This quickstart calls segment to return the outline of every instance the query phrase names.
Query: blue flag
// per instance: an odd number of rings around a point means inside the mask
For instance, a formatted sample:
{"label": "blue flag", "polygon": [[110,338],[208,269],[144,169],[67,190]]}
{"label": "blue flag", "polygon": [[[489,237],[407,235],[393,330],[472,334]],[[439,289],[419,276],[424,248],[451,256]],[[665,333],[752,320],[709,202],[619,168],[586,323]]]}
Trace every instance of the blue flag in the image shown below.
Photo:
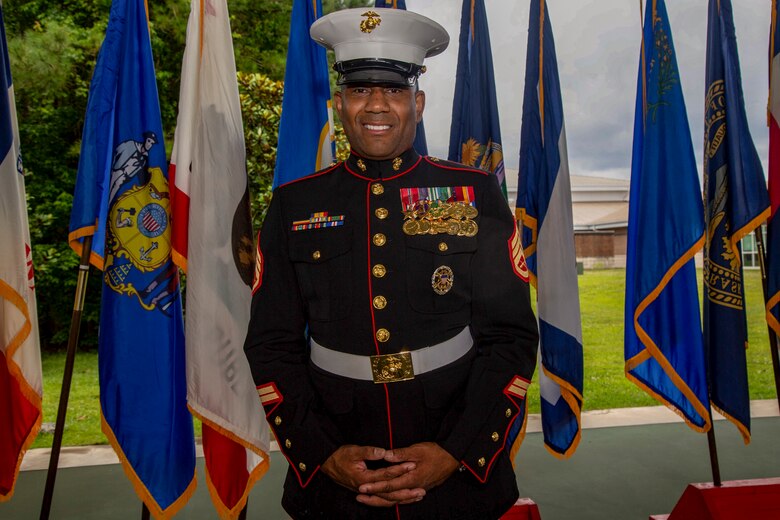
{"label": "blue flag", "polygon": [[102,427],[137,492],[155,517],[171,517],[185,504],[195,487],[195,455],[192,419],[187,408],[184,340],[177,268],[171,261],[169,197],[165,150],[147,18],[143,0],[113,0],[104,42],[99,54],[90,90],[70,226],[70,245],[79,252],[87,235],[93,235],[92,264],[104,271],[99,342],[99,368]]}
{"label": "blue flag", "polygon": [[506,193],[505,175],[492,58],[486,12],[483,0],[464,0],[462,10],[457,71],[451,125],[448,159],[491,172],[496,175],[505,197]]}
{"label": "blue flag", "polygon": [[699,181],[671,29],[663,0],[647,1],[638,75],[631,178],[626,278],[625,321],[625,369],[627,378],[682,416],[690,427],[697,431],[707,431],[711,424],[707,387],[705,361],[694,256],[702,247],[704,240],[703,208]]}
{"label": "blue flag", "polygon": [[767,270],[766,319],[776,336],[780,337],[780,219],[776,216],[780,207],[780,25],[777,20],[778,10],[777,0],[773,0],[772,8],[769,57],[769,111],[768,115],[769,137],[768,186],[772,210],[772,216],[768,223],[767,263]]}
{"label": "blue flag", "polygon": [[709,0],[706,70],[704,180],[705,184],[707,241],[705,246],[704,285],[704,336],[707,354],[711,402],[713,406],[738,427],[746,443],[750,442],[750,412],[745,348],[748,344],[740,240],[759,226],[769,215],[769,201],[761,164],[750,135],[744,107],[735,31],[730,0]]}
{"label": "blue flag", "polygon": [[390,8],[401,9],[406,10],[405,0],[375,0],[375,7],[384,8]]}
{"label": "blue flag", "polygon": [[309,35],[310,26],[322,13],[322,0],[293,0],[285,77],[281,119],[280,123],[273,188],[328,166],[335,158],[335,149],[328,68],[325,49],[313,41]]}
{"label": "blue flag", "polygon": [[[417,125],[415,138],[413,144],[413,148],[421,155],[428,155],[428,150],[423,119]],[[375,7],[380,8],[392,8],[406,10],[405,0],[375,0]]]}
{"label": "blue flag", "polygon": [[[569,457],[576,449],[581,436],[580,422],[583,384],[583,346],[574,243],[571,192],[562,100],[552,27],[544,0],[532,0],[529,23],[518,185],[517,217],[523,228],[523,241],[532,284],[537,290],[541,358],[540,385],[542,422],[545,444],[550,452],[559,457]],[[515,441],[513,454],[520,443]],[[513,433],[519,429],[515,423]]]}

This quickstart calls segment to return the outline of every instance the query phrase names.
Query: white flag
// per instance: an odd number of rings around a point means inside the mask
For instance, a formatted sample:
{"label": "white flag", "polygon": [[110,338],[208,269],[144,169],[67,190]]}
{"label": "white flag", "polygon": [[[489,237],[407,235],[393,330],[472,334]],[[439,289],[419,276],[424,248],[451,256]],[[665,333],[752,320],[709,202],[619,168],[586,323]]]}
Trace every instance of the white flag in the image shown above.
{"label": "white flag", "polygon": [[268,469],[269,432],[243,350],[250,309],[254,246],[251,227],[243,129],[228,11],[226,0],[193,0],[187,31],[187,40],[182,69],[179,110],[170,170],[173,186],[173,234],[174,260],[187,272],[185,304],[188,402],[193,414],[203,421],[203,439],[208,485],[217,510],[222,518],[235,518],[244,506],[251,487]]}
{"label": "white flag", "polygon": [[[8,500],[12,497],[17,476],[24,453],[35,438],[40,428],[42,413],[42,376],[32,258],[26,204],[24,179],[19,146],[19,138],[13,90],[4,31],[0,43],[0,83],[4,90],[0,97],[0,204],[0,502]],[[2,24],[2,10],[0,6],[0,24]]]}

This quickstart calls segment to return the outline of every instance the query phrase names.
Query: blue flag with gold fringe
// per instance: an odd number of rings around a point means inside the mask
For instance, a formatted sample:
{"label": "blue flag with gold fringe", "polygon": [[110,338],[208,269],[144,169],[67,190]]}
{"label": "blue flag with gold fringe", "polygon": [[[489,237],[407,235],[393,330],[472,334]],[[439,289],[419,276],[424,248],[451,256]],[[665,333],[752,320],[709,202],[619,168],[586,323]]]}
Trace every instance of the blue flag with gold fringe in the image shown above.
{"label": "blue flag with gold fringe", "polygon": [[780,219],[777,214],[780,209],[780,24],[778,24],[778,5],[777,0],[773,0],[772,7],[769,58],[769,94],[768,115],[769,137],[768,186],[771,208],[771,217],[768,221],[767,231],[766,260],[767,272],[766,319],[776,336],[780,337]]}
{"label": "blue flag with gold fringe", "polygon": [[751,138],[745,114],[735,30],[730,0],[710,0],[708,16],[706,71],[704,176],[706,204],[705,214],[707,234],[704,263],[704,335],[707,354],[711,402],[714,407],[737,426],[747,444],[750,440],[750,417],[746,354],[748,343],[740,240],[759,226],[769,215],[769,201],[761,163]]}
{"label": "blue flag with gold fringe", "polygon": [[484,0],[464,0],[462,8],[457,71],[451,125],[448,159],[488,171],[496,175],[505,197],[506,193],[505,173],[500,131],[490,39]]}
{"label": "blue flag with gold fringe", "polygon": [[[415,138],[413,144],[413,148],[421,155],[428,155],[427,139],[426,139],[423,119],[417,124]],[[405,0],[375,0],[375,7],[382,8],[390,8],[406,10]]]}
{"label": "blue flag with gold fringe", "polygon": [[293,0],[285,76],[281,118],[279,128],[277,155],[273,184],[274,188],[308,174],[326,167],[335,159],[335,142],[326,50],[312,40],[309,34],[310,25],[322,15],[322,0]]}
{"label": "blue flag with gold fringe", "polygon": [[628,379],[682,416],[692,429],[703,432],[710,428],[711,420],[707,390],[706,370],[694,256],[702,247],[704,239],[703,209],[700,186],[672,35],[664,0],[650,0],[646,7],[637,86],[630,196],[625,299],[625,371]]}
{"label": "blue flag with gold fringe", "polygon": [[172,517],[188,500],[195,487],[195,454],[192,418],[187,408],[184,338],[178,272],[171,259],[169,195],[165,148],[145,4],[143,0],[113,0],[104,42],[99,54],[90,89],[70,226],[69,244],[80,253],[85,236],[93,236],[91,263],[103,271],[103,279],[99,345],[99,368],[102,427],[138,494],[155,517]]}
{"label": "blue flag with gold fringe", "polygon": [[[574,454],[581,437],[581,416],[583,384],[583,359],[582,332],[574,242],[571,191],[562,100],[552,27],[544,0],[532,0],[529,24],[518,183],[517,218],[522,227],[524,248],[532,283],[537,288],[537,306],[540,332],[541,370],[539,374],[542,423],[545,445],[553,455],[563,458]],[[521,427],[515,422],[507,439],[507,447],[512,446],[513,455],[519,445]]]}

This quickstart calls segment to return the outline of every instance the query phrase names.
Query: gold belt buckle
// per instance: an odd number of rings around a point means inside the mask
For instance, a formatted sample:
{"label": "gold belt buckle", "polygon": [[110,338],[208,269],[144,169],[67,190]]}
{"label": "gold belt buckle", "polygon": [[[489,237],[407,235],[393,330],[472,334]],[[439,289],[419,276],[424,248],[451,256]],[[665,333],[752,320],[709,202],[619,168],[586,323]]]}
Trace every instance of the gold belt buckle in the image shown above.
{"label": "gold belt buckle", "polygon": [[410,352],[402,352],[395,354],[375,355],[370,357],[372,374],[374,383],[386,383],[410,380],[414,378],[414,371]]}

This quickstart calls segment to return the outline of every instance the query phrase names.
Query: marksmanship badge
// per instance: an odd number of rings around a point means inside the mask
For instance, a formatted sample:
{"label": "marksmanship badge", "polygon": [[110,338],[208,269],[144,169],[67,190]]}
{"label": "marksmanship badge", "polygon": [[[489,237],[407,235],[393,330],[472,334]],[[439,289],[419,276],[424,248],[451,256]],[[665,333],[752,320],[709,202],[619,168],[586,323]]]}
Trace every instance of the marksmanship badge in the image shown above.
{"label": "marksmanship badge", "polygon": [[440,295],[443,295],[450,291],[454,282],[454,274],[451,268],[445,265],[442,265],[435,270],[432,276],[431,281],[434,292]]}

